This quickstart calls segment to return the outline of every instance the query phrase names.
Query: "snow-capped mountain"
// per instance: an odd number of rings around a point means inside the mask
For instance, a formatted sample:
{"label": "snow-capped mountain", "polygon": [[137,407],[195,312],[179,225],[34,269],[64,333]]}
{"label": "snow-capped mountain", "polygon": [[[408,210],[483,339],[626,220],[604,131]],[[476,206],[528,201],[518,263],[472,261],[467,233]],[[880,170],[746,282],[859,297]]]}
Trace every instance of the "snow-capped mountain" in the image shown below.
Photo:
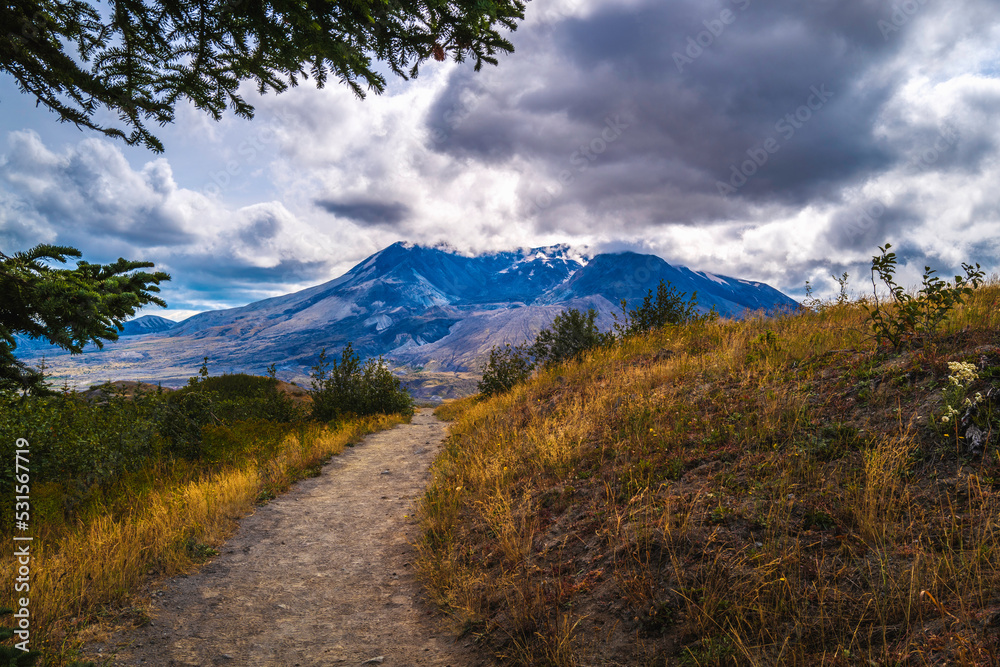
{"label": "snow-capped mountain", "polygon": [[487,351],[496,344],[529,340],[566,307],[595,308],[602,314],[598,322],[607,328],[622,299],[635,304],[663,279],[687,293],[697,292],[699,310],[714,308],[723,316],[738,317],[748,310],[794,308],[797,303],[767,285],[675,267],[656,256],[631,253],[584,255],[565,245],[468,256],[446,249],[396,243],[365,259],[339,278],[295,293],[251,303],[242,307],[202,313],[175,324],[161,318],[139,318],[127,324],[138,333],[145,327],[164,330],[141,336],[127,336],[98,350],[71,358],[48,349],[45,357],[54,369],[66,364],[113,370],[124,379],[185,380],[207,355],[212,372],[239,371],[261,373],[270,362],[302,378],[324,346],[334,352],[350,341],[362,357],[382,355],[399,365],[444,371],[475,371]]}

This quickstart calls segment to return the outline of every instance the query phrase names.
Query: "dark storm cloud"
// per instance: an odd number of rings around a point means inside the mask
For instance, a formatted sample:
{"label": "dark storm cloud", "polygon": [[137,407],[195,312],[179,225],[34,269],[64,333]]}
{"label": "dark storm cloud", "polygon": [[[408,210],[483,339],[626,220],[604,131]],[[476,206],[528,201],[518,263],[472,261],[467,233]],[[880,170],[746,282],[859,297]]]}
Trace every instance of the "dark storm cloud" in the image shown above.
{"label": "dark storm cloud", "polygon": [[[895,64],[908,45],[910,32],[933,13],[925,1],[909,0],[899,12],[882,1],[717,0],[710,2],[652,0],[640,6],[604,6],[586,16],[518,32],[518,49],[534,54],[531,60],[514,55],[499,69],[474,78],[466,72],[456,72],[425,120],[432,134],[430,149],[487,163],[516,157],[533,164],[522,197],[541,226],[565,226],[565,217],[577,206],[596,213],[625,212],[635,227],[658,222],[697,224],[738,218],[750,205],[771,204],[799,207],[810,203],[839,201],[841,191],[908,160],[920,136],[890,142],[876,133],[888,100],[908,81],[909,72]],[[977,142],[972,136],[962,148],[933,166],[945,170],[990,155],[995,146],[985,137]],[[988,3],[970,2],[979,12],[964,28],[981,32],[1000,11]],[[610,119],[621,117],[627,126],[613,144],[600,138]],[[923,128],[930,140],[939,129],[929,124]]]}
{"label": "dark storm cloud", "polygon": [[284,259],[274,266],[263,267],[232,263],[220,263],[185,261],[177,265],[183,268],[187,287],[210,292],[214,289],[216,293],[221,280],[231,288],[253,290],[260,294],[261,288],[274,284],[288,284],[314,281],[325,276],[328,263],[316,261],[301,261],[293,259]]}
{"label": "dark storm cloud", "polygon": [[1000,257],[1000,237],[990,239],[976,242],[970,245],[968,258],[970,263],[978,263],[985,267],[991,267],[996,266],[997,258]]}
{"label": "dark storm cloud", "polygon": [[345,218],[364,225],[377,225],[395,227],[406,220],[410,213],[409,209],[406,205],[396,202],[391,203],[362,199],[341,200],[325,199],[319,199],[315,203],[328,212],[339,217]]}
{"label": "dark storm cloud", "polygon": [[887,204],[880,199],[874,198],[858,205],[842,209],[832,217],[826,237],[832,247],[839,249],[852,249],[864,251],[876,247],[887,239],[898,238],[902,232],[922,226],[922,217],[917,206],[900,203]]}

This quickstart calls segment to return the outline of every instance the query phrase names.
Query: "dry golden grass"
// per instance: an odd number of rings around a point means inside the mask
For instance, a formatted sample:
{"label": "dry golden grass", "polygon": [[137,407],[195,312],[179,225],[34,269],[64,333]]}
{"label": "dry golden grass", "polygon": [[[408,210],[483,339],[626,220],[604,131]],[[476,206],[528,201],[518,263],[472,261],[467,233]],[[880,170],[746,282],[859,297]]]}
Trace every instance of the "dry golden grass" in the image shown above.
{"label": "dry golden grass", "polygon": [[940,422],[950,360],[982,363],[981,378],[970,392],[1000,383],[1000,289],[995,282],[976,291],[935,337],[898,354],[877,349],[859,303],[774,318],[703,322],[653,333],[610,349],[590,352],[582,361],[541,372],[505,396],[453,402],[438,412],[453,421],[451,438],[423,504],[422,572],[434,599],[493,651],[516,664],[823,665],[996,665],[1000,612],[1000,470],[996,448],[1000,414],[990,416],[994,437],[985,456],[970,458]]}
{"label": "dry golden grass", "polygon": [[[40,527],[41,532],[32,544],[31,606],[32,612],[32,647],[46,650],[48,664],[57,664],[71,656],[81,630],[117,613],[135,603],[143,583],[152,576],[161,577],[183,573],[204,560],[235,530],[237,520],[251,512],[254,505],[281,492],[295,481],[317,470],[319,465],[365,435],[403,422],[403,417],[383,416],[360,419],[335,427],[312,424],[298,428],[285,438],[275,456],[265,462],[227,467],[205,474],[189,465],[147,472],[147,477],[165,480],[122,497],[115,505],[130,507],[127,512],[97,513],[73,526]],[[0,577],[12,582],[15,573],[9,540],[0,555]]]}

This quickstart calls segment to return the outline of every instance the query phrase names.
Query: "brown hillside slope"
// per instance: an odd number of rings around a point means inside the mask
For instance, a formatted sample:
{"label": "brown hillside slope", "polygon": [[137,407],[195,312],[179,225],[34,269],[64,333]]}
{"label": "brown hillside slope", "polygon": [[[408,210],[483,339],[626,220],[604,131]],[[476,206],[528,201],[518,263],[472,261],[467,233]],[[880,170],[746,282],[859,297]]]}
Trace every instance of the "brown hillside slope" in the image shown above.
{"label": "brown hillside slope", "polygon": [[[876,350],[863,309],[853,303],[785,317],[700,323],[663,331],[543,373],[510,394],[485,401],[468,399],[445,409],[454,419],[451,438],[423,504],[423,572],[428,588],[488,649],[516,664],[577,665],[994,665],[1000,650],[1000,461],[997,453],[1000,401],[984,401],[974,421],[989,434],[985,454],[972,455],[946,410],[1000,385],[1000,285],[978,289],[936,336],[897,353]],[[975,376],[961,387],[948,379],[959,374],[948,362],[972,363]]]}

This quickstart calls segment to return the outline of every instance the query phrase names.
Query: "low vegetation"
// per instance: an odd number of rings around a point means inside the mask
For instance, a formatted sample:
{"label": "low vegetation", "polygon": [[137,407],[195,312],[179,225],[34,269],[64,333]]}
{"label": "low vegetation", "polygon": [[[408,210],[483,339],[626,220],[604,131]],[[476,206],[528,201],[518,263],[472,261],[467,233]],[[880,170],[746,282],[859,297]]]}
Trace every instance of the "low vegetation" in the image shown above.
{"label": "low vegetation", "polygon": [[[872,328],[879,343],[886,344],[898,349],[919,337],[932,336],[954,308],[982,284],[984,275],[979,264],[973,265],[962,263],[966,276],[955,276],[953,284],[943,280],[929,266],[925,267],[921,288],[913,295],[895,282],[894,277],[897,266],[896,254],[889,251],[891,246],[888,242],[873,259],[871,271],[873,288],[872,300],[862,304],[870,316]],[[889,295],[889,303],[880,302],[876,274]]]}
{"label": "low vegetation", "polygon": [[629,308],[626,299],[621,301],[621,317],[614,313],[615,324],[610,332],[600,332],[596,324],[597,312],[591,308],[585,314],[574,307],[558,314],[550,325],[539,332],[533,343],[514,346],[508,344],[493,347],[483,368],[478,390],[483,396],[492,396],[504,393],[528,379],[537,366],[552,366],[571,360],[576,360],[585,352],[594,348],[612,346],[629,338],[661,327],[717,317],[714,310],[699,316],[697,309],[696,292],[689,297],[661,279],[655,294],[651,289],[637,307]]}
{"label": "low vegetation", "polygon": [[400,379],[393,375],[384,362],[381,356],[363,363],[353,350],[352,344],[348,343],[342,351],[340,360],[328,361],[325,348],[321,351],[317,365],[313,367],[311,387],[313,403],[312,417],[320,421],[329,421],[346,417],[396,413],[409,415],[413,414],[413,401],[410,395],[402,386]]}
{"label": "low vegetation", "polygon": [[872,311],[909,322],[905,297],[887,304],[843,298],[789,314],[736,321],[695,317],[587,350],[575,361],[539,368],[530,378],[490,397],[477,396],[444,406],[438,414],[454,420],[449,441],[422,504],[421,571],[432,598],[483,646],[512,665],[994,665],[1000,653],[1000,284],[980,285],[970,273],[967,284],[941,285],[951,306],[897,341],[873,323]]}
{"label": "low vegetation", "polygon": [[[413,413],[409,398],[380,365],[360,374],[360,382],[352,385],[367,403],[339,403],[321,390],[311,399],[296,400],[277,378],[237,374],[209,377],[207,364],[183,389],[174,391],[133,383],[108,384],[83,393],[66,391],[52,395],[0,395],[0,493],[9,499],[15,495],[14,450],[20,437],[29,443],[30,512],[27,531],[16,524],[13,513],[0,514],[3,535],[31,535],[31,648],[41,649],[46,665],[69,664],[79,643],[118,623],[148,623],[137,597],[145,581],[178,574],[216,554],[216,549],[235,528],[237,520],[303,477],[318,474],[321,464],[368,433],[397,425]],[[13,582],[17,563],[9,537],[0,544],[0,577]],[[14,590],[8,586],[0,600],[0,609],[15,608]],[[316,414],[313,405],[317,399],[334,409],[329,415]],[[13,650],[19,664],[33,665],[36,657]]]}

